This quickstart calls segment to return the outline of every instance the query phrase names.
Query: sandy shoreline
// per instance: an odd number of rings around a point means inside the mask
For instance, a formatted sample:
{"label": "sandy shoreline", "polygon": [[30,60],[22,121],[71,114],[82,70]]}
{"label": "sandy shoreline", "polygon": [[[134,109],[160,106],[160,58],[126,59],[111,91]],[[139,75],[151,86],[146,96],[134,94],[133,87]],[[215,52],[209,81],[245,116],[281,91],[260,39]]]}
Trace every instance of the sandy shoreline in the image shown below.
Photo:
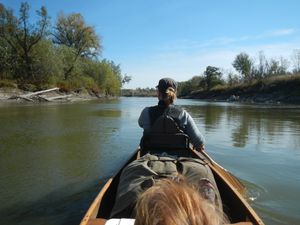
{"label": "sandy shoreline", "polygon": [[73,92],[67,93],[58,91],[54,91],[47,93],[46,93],[32,97],[32,99],[27,100],[20,97],[23,96],[32,94],[35,92],[30,92],[21,90],[16,88],[0,88],[0,102],[36,102],[36,103],[47,102],[51,101],[52,102],[69,102],[84,101],[93,100],[97,99],[104,98],[104,96],[98,96],[94,94],[91,94],[85,90],[78,93]]}

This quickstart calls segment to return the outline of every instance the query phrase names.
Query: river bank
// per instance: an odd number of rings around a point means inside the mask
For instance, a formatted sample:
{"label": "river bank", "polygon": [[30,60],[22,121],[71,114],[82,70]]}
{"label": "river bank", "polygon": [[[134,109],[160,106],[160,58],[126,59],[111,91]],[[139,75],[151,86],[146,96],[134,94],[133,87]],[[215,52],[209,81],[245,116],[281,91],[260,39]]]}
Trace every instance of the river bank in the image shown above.
{"label": "river bank", "polygon": [[[178,89],[178,98],[187,99],[196,99],[210,101],[221,101],[249,103],[260,104],[295,104],[300,105],[300,74],[295,75],[287,75],[272,77],[260,80],[253,80],[252,82],[240,83],[233,85],[223,84],[225,85],[218,85],[208,90],[204,90],[203,88],[194,89],[191,87],[187,90],[183,91],[182,86],[184,82],[179,82]],[[146,88],[144,89],[139,88],[135,89],[122,89],[122,97],[157,97],[157,91],[153,88]],[[189,94],[182,94],[187,93]]]}
{"label": "river bank", "polygon": [[193,99],[199,99],[213,101],[233,101],[250,103],[275,104],[300,104],[300,76],[287,79],[268,80],[268,82],[264,81],[256,81],[252,83],[248,84],[242,84],[230,87],[224,86],[217,87],[210,90],[205,90],[195,91],[188,95],[184,96],[179,96],[180,98]]}
{"label": "river bank", "polygon": [[38,102],[74,102],[92,100],[106,97],[104,96],[93,93],[90,92],[85,89],[83,89],[77,92],[68,92],[70,93],[64,92],[59,90],[59,88],[55,88],[43,91],[37,92],[32,92],[26,91],[16,88],[7,87],[4,87],[0,88],[0,101],[3,102]]}
{"label": "river bank", "polygon": [[291,104],[300,105],[300,96],[288,95],[283,95],[279,93],[253,93],[255,94],[247,93],[236,93],[216,92],[197,92],[199,93],[194,93],[188,96],[183,96],[180,98],[187,99],[195,99],[211,101],[219,101],[248,103],[267,104]]}

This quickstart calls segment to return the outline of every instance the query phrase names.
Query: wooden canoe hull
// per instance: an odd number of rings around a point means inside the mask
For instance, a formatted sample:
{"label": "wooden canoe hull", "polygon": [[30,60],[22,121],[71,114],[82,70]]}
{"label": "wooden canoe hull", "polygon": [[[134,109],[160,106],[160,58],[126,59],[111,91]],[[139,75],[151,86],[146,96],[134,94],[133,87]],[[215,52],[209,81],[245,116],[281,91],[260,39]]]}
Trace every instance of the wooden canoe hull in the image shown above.
{"label": "wooden canoe hull", "polygon": [[[207,153],[201,154],[191,149],[190,149],[188,154],[192,157],[197,158],[202,158],[204,156],[214,175],[223,203],[224,211],[232,223],[247,222],[251,222],[252,224],[263,225],[264,223],[249,204],[244,197],[244,187],[235,177],[211,159]],[[122,167],[114,177],[109,179],[103,187],[98,195],[90,206],[87,212],[79,225],[100,225],[105,224],[105,222],[109,217],[112,207],[113,207],[120,176],[123,168],[134,160],[140,158],[141,152],[139,148]]]}

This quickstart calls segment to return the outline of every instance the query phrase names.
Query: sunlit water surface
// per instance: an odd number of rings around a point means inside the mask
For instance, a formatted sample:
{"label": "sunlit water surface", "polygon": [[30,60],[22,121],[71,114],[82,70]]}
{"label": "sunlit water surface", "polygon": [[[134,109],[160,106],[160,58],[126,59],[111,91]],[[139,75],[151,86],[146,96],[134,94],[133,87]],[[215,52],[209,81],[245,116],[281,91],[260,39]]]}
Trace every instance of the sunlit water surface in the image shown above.
{"label": "sunlit water surface", "polygon": [[[52,225],[59,224],[78,224],[89,205],[106,180],[115,173],[126,160],[135,151],[143,131],[138,127],[137,122],[140,112],[145,106],[157,104],[157,100],[153,98],[121,98],[117,100],[105,100],[80,103],[58,104],[0,104],[0,224],[38,224]],[[280,106],[248,105],[228,103],[212,103],[193,100],[183,100],[179,99],[176,103],[186,109],[194,118],[199,128],[206,138],[206,147],[208,152],[217,162],[237,176],[247,186],[250,203],[267,224],[300,224],[300,191],[300,108],[295,106]]]}

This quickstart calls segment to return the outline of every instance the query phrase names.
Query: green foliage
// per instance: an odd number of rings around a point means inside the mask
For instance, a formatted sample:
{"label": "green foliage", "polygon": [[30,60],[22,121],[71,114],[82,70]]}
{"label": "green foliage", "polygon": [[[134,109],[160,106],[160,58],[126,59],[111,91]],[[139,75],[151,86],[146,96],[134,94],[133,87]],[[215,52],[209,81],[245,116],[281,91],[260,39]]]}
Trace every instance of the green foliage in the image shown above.
{"label": "green foliage", "polygon": [[239,53],[241,54],[237,55],[232,64],[235,69],[243,75],[243,79],[247,82],[251,81],[253,78],[252,74],[253,68],[253,62],[250,58],[248,54],[244,53]]}
{"label": "green foliage", "polygon": [[76,50],[73,48],[68,47],[64,45],[58,45],[56,48],[58,59],[60,59],[62,64],[63,78],[63,79],[67,80],[70,79],[77,74],[80,74],[81,64],[80,58],[79,60],[75,59]]}
{"label": "green foliage", "polygon": [[89,26],[85,23],[84,19],[81,14],[77,13],[69,14],[71,15],[66,16],[62,13],[58,16],[57,20],[53,39],[54,43],[61,45],[65,45],[76,50],[76,55],[86,57],[95,57],[100,53],[101,49],[100,40],[98,36],[97,36],[93,27]]}
{"label": "green foliage", "polygon": [[179,82],[178,85],[178,96],[187,96],[191,93],[193,89],[192,87],[192,83],[190,81],[187,81],[183,82]]}
{"label": "green foliage", "polygon": [[227,84],[230,86],[236,85],[236,84],[240,83],[240,79],[238,75],[231,73],[228,74]]}
{"label": "green foliage", "polygon": [[276,76],[283,75],[287,73],[287,66],[288,68],[287,64],[286,60],[285,60],[281,58],[280,60],[272,59],[270,60],[268,74],[267,72],[267,76]]}
{"label": "green foliage", "polygon": [[119,95],[120,93],[120,89],[122,85],[121,83],[122,77],[121,77],[119,65],[115,65],[112,61],[110,61],[103,59],[100,63],[100,74],[99,72],[97,81],[99,82],[100,89],[107,95]]}
{"label": "green foliage", "polygon": [[221,73],[219,68],[211,66],[207,66],[205,71],[204,74],[203,84],[204,83],[206,89],[208,90],[217,85],[225,83],[224,82],[222,79],[222,73]]}
{"label": "green foliage", "polygon": [[38,91],[38,87],[37,89],[36,85],[29,83],[23,83],[25,82],[21,83],[18,85],[18,89],[19,88],[23,90],[32,92],[37,91]]}
{"label": "green foliage", "polygon": [[265,57],[263,51],[260,51],[259,54],[259,63],[257,66],[253,65],[252,74],[253,79],[263,79],[269,77],[282,75],[287,74],[288,63],[289,62],[281,57],[278,61],[278,59],[272,58],[269,60]]}
{"label": "green foliage", "polygon": [[195,76],[191,79],[187,81],[178,83],[178,95],[181,96],[187,96],[194,92],[204,90],[204,89],[208,90],[217,85],[223,84],[224,82],[222,79],[222,73],[221,73],[219,68],[210,66],[208,66],[205,71],[203,76]]}
{"label": "green foliage", "polygon": [[186,96],[190,94],[191,92],[196,91],[203,88],[203,86],[201,86],[203,83],[204,78],[201,76],[194,76],[193,78],[187,81],[183,82],[179,82],[178,85],[178,95],[181,96]]}
{"label": "green foliage", "polygon": [[[222,74],[219,68],[210,66],[207,67],[203,76],[197,76],[187,81],[179,83],[178,92],[179,96],[193,96],[201,93],[207,96],[211,93],[227,92],[233,94],[237,94],[234,92],[242,92],[243,88],[254,90],[256,87],[258,91],[265,86],[269,86],[269,82],[273,78],[282,83],[286,81],[289,82],[291,81],[290,75],[299,76],[295,69],[293,73],[288,72],[288,68],[289,62],[282,57],[278,59],[275,58],[267,59],[262,51],[259,54],[259,61],[258,65],[254,65],[254,60],[251,59],[249,55],[245,53],[241,53],[236,56],[233,63],[234,68],[240,73],[240,76],[231,72],[228,74],[226,83],[222,78]],[[298,51],[294,51],[294,69],[297,68],[298,62],[300,66],[300,61],[298,57]],[[271,85],[275,85],[273,81]],[[286,80],[283,78],[286,77]]]}
{"label": "green foliage", "polygon": [[[79,14],[75,13],[65,16],[63,13],[58,16],[54,30],[48,30],[50,24],[46,8],[44,7],[37,11],[38,18],[34,24],[30,24],[29,5],[25,2],[20,5],[19,16],[15,16],[11,9],[7,9],[1,2],[0,4],[0,85],[5,86],[16,86],[17,82],[19,88],[30,91],[34,91],[53,86],[59,86],[62,90],[69,91],[79,91],[86,90],[95,94],[114,95],[119,95],[122,84],[131,80],[129,76],[122,76],[121,67],[114,62],[104,59],[99,61],[96,56],[101,53],[102,46],[100,40],[93,27],[86,24],[83,17]],[[50,41],[48,33],[52,33],[54,36]]]}
{"label": "green foliage", "polygon": [[100,90],[98,86],[92,77],[82,76],[84,77],[81,77],[83,83],[85,88],[89,91],[95,94],[99,94],[100,92]]}
{"label": "green foliage", "polygon": [[241,53],[237,55],[232,65],[233,65],[236,70],[243,76],[242,79],[246,82],[250,82],[256,80],[264,79],[269,77],[283,75],[288,74],[287,70],[288,68],[288,64],[289,64],[287,60],[282,58],[278,59],[272,58],[268,60],[265,56],[262,50],[259,53],[259,61],[258,65],[255,65],[253,60],[251,60],[249,56],[245,53]]}
{"label": "green foliage", "polygon": [[12,52],[10,52],[15,59],[15,63],[11,67],[14,73],[14,77],[20,80],[34,80],[33,62],[34,60],[32,53],[34,47],[46,36],[49,23],[49,18],[45,7],[41,7],[41,9],[36,12],[39,18],[35,24],[29,24],[29,6],[27,2],[22,2],[20,8],[19,13],[19,17],[14,16],[12,10],[6,9],[2,3],[0,6],[0,36],[7,46],[8,44],[12,50]]}
{"label": "green foliage", "polygon": [[73,50],[68,52],[67,66],[65,69],[65,79],[68,79],[74,69],[76,63],[80,57],[85,58],[89,58],[96,57],[100,52],[102,47],[100,44],[100,39],[96,34],[94,28],[86,24],[82,15],[78,13],[74,13],[66,16],[62,13],[57,18],[55,30],[53,34],[53,42],[56,44],[65,46]]}
{"label": "green foliage", "polygon": [[17,86],[16,82],[12,80],[3,79],[1,80],[0,81],[0,88],[5,87],[13,88],[17,88]]}
{"label": "green foliage", "polygon": [[63,68],[62,60],[59,60],[61,59],[57,57],[57,51],[51,42],[51,41],[46,40],[42,40],[35,46],[34,47],[32,51],[32,74],[33,78],[32,83],[36,85],[40,90],[44,86],[48,86],[45,84],[54,85],[55,85],[56,81],[61,80],[63,77],[63,72],[62,68]]}
{"label": "green foliage", "polygon": [[65,92],[69,92],[73,91],[76,92],[80,92],[85,89],[87,89],[87,90],[97,94],[99,93],[99,89],[92,77],[79,76],[77,77],[73,77],[68,80],[63,80],[58,82],[57,85],[60,89],[61,90]]}
{"label": "green foliage", "polygon": [[12,51],[12,50],[5,40],[3,40],[0,36],[0,79],[11,79],[12,77],[11,73],[10,73],[12,62],[13,64]]}
{"label": "green foliage", "polygon": [[146,87],[148,88],[144,88],[128,89],[122,89],[122,96],[131,97],[135,96],[144,97],[157,97],[157,92],[156,88],[152,88]]}

